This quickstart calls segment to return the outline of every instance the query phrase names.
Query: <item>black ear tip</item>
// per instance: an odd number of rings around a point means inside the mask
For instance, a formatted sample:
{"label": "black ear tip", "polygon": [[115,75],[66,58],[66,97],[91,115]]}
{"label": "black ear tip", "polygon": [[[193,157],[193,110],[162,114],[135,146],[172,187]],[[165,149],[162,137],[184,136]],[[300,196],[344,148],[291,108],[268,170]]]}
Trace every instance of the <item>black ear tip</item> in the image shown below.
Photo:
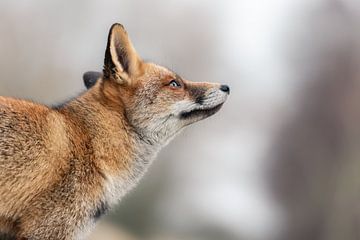
{"label": "black ear tip", "polygon": [[117,26],[123,28],[125,27],[120,23],[115,23],[111,26],[113,27]]}
{"label": "black ear tip", "polygon": [[111,33],[114,29],[119,28],[123,30],[125,30],[124,26],[122,24],[118,23],[114,23],[111,27],[110,30]]}
{"label": "black ear tip", "polygon": [[102,77],[102,73],[93,71],[89,71],[83,74],[83,80],[86,87],[88,89],[95,85],[98,80],[98,79]]}

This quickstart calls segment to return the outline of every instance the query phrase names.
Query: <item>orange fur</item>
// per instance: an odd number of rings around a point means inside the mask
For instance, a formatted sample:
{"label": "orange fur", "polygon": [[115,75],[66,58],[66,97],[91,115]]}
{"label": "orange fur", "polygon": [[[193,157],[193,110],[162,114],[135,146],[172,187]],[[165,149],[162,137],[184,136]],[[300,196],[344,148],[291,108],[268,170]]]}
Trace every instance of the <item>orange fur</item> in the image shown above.
{"label": "orange fur", "polygon": [[169,70],[151,63],[143,62],[137,54],[121,24],[115,24],[110,30],[103,74],[87,92],[60,107],[52,108],[27,101],[0,97],[0,233],[9,234],[18,239],[78,239],[94,224],[96,219],[115,203],[138,182],[157,153],[174,135],[187,125],[212,115],[221,107],[228,94],[219,89],[220,84],[200,83],[192,83],[181,78]]}

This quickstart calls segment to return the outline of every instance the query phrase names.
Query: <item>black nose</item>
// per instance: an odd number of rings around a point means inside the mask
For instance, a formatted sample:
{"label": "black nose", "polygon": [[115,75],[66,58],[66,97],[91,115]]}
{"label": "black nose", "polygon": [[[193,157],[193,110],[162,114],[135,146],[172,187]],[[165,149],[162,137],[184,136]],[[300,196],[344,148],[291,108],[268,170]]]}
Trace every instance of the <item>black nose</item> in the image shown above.
{"label": "black nose", "polygon": [[220,90],[229,94],[230,93],[230,89],[228,85],[221,85],[220,88]]}

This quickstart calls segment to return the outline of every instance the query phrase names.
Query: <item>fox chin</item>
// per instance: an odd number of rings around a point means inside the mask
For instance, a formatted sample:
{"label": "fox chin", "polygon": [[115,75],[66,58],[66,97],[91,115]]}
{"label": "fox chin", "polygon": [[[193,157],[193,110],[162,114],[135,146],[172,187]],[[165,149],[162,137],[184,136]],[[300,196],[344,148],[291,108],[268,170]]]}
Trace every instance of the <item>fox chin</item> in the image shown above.
{"label": "fox chin", "polygon": [[193,82],[186,80],[167,68],[142,60],[133,46],[123,26],[116,23],[111,27],[105,52],[104,67],[102,72],[88,72],[84,74],[83,79],[87,89],[83,94],[60,106],[50,107],[23,100],[4,97],[0,97],[0,235],[15,239],[60,239],[64,240],[82,239],[100,217],[137,184],[161,148],[167,144],[178,132],[186,126],[209,117],[219,111],[230,93],[230,88],[226,85],[202,82]]}

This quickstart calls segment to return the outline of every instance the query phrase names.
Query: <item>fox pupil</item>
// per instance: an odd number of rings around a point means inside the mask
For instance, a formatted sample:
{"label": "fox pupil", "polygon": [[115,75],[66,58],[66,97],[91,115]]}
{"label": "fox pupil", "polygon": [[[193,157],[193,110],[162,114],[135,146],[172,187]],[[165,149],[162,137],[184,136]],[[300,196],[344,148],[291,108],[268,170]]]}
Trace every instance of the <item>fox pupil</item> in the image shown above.
{"label": "fox pupil", "polygon": [[173,87],[180,87],[181,86],[176,80],[172,80],[169,85]]}

